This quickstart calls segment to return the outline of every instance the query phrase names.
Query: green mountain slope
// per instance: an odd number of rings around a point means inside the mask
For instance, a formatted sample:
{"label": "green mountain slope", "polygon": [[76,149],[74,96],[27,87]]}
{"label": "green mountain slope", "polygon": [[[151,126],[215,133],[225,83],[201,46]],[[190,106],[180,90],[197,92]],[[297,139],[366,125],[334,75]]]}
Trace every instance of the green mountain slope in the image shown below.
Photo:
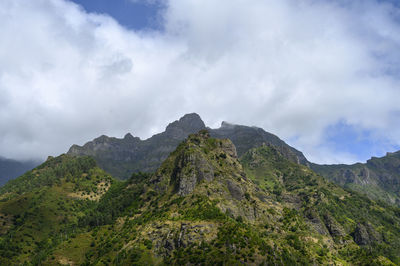
{"label": "green mountain slope", "polygon": [[64,155],[56,158],[50,159],[40,166],[10,182],[0,189],[0,222],[2,226],[0,230],[0,265],[12,265],[27,262],[38,264],[50,253],[53,248],[78,232],[78,220],[85,215],[84,211],[108,189],[113,179],[102,170],[96,167],[95,161],[89,157],[74,158]]}
{"label": "green mountain slope", "polygon": [[235,147],[230,140],[211,138],[208,132],[204,130],[190,136],[171,153],[154,174],[137,174],[125,182],[114,180],[96,166],[94,160],[87,157],[77,157],[63,156],[52,159],[1,189],[0,211],[3,215],[4,230],[0,234],[0,262],[10,264],[26,262],[45,265],[207,265],[258,265],[262,264],[287,265],[349,265],[366,264],[387,265],[400,264],[400,210],[344,189],[326,180],[306,167],[290,161],[274,145],[266,145],[252,149],[239,158]]}
{"label": "green mountain slope", "polygon": [[385,156],[380,158],[373,157],[364,164],[359,163],[351,165],[320,165],[312,164],[311,168],[332,181],[343,186],[365,194],[369,197],[376,200],[382,200],[395,205],[400,206],[400,151],[393,153],[389,153]]}
{"label": "green mountain slope", "polygon": [[[357,249],[353,263],[364,257],[368,259],[362,263],[367,263],[373,257],[379,258],[379,254],[386,256],[399,264],[400,245],[399,236],[400,216],[399,209],[381,202],[374,202],[361,194],[344,189],[326,180],[306,167],[292,163],[283,158],[275,148],[270,146],[266,146],[252,150],[244,155],[241,160],[248,176],[263,188],[272,191],[276,196],[277,201],[287,204],[289,203],[307,219],[307,223],[321,234],[332,238],[339,255],[346,254],[354,242],[365,249]],[[373,251],[366,252],[366,247]]]}

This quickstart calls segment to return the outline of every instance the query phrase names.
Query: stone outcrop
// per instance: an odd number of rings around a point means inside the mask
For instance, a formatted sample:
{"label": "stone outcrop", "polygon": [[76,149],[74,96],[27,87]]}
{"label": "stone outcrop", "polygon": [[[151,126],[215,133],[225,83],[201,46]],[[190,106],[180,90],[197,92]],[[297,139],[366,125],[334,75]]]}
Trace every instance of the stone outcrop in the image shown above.
{"label": "stone outcrop", "polygon": [[370,223],[364,223],[366,224],[358,223],[353,234],[354,241],[359,245],[361,246],[365,246],[378,243],[382,241],[382,239],[381,235],[377,232],[376,231]]}
{"label": "stone outcrop", "polygon": [[329,232],[332,237],[336,238],[340,238],[345,236],[346,235],[345,231],[341,225],[329,214],[325,214],[323,218],[324,218],[325,225]]}

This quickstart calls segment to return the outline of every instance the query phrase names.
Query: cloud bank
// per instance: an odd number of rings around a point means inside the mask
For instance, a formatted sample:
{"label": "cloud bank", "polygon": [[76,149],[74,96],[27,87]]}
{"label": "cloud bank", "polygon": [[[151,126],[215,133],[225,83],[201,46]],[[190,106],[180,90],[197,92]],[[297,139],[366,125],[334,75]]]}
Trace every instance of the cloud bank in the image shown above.
{"label": "cloud bank", "polygon": [[215,127],[223,120],[249,125],[256,125],[276,134],[304,152],[310,160],[321,163],[350,162],[361,159],[359,154],[335,148],[335,125],[347,125],[358,130],[363,137],[367,131],[377,153],[400,145],[400,71],[400,44],[399,9],[389,3],[372,1],[323,1],[305,0],[299,1],[223,0],[219,1],[169,0],[160,15],[164,25],[163,31],[136,31],[128,30],[106,15],[87,13],[77,5],[64,0],[2,0],[0,6],[0,155],[18,159],[43,158],[65,152],[72,143],[81,144],[101,134],[121,136],[128,131],[143,138],[163,130],[167,123],[189,112],[198,112],[208,125]]}

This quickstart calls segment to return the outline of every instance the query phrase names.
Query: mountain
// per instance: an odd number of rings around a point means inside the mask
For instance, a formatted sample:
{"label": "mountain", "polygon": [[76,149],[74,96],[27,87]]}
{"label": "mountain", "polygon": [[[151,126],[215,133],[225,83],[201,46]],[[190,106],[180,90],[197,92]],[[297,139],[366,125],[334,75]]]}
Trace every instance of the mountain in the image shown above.
{"label": "mountain", "polygon": [[[102,168],[116,177],[122,179],[126,179],[134,172],[154,172],[168,156],[178,145],[182,141],[190,134],[195,133],[202,129],[206,129],[206,126],[198,114],[191,113],[168,125],[165,131],[148,139],[144,140],[134,137],[129,133],[122,139],[104,136],[104,135],[89,142],[82,146],[74,145],[69,149],[68,154],[76,156],[93,156]],[[295,162],[304,164],[308,164],[308,162],[302,153],[291,147],[274,135],[266,132],[259,128],[234,125],[223,122],[220,128],[216,129],[209,129],[211,136],[218,138],[230,138],[238,148],[238,152],[239,156],[245,153],[246,151],[263,143],[269,143],[274,145],[289,159]]]}
{"label": "mountain", "polygon": [[283,141],[275,135],[272,134],[265,131],[261,128],[244,126],[240,125],[231,124],[226,122],[222,122],[221,127],[217,129],[208,129],[212,137],[216,138],[225,139],[225,138],[229,139],[233,142],[237,149],[238,155],[240,157],[245,153],[252,148],[258,147],[264,144],[270,144],[279,150],[282,155],[291,161],[300,164],[305,165],[309,165],[309,163],[305,157],[301,152],[290,146]]}
{"label": "mountain", "polygon": [[359,163],[351,165],[323,165],[311,164],[312,169],[332,181],[343,186],[365,194],[374,199],[381,200],[400,206],[400,151],[392,153],[387,153],[387,155],[381,158],[373,157],[365,163]]}
{"label": "mountain", "polygon": [[373,158],[365,164],[343,165],[320,165],[309,162],[301,152],[290,146],[276,136],[260,128],[238,125],[222,122],[220,128],[214,129],[208,128],[197,114],[193,113],[184,116],[180,119],[168,125],[165,131],[146,140],[142,140],[128,133],[123,139],[102,136],[82,146],[73,145],[67,153],[76,156],[93,156],[101,168],[118,178],[125,179],[135,172],[154,172],[175,148],[190,134],[195,133],[202,129],[207,129],[212,137],[222,139],[230,139],[236,147],[239,158],[250,149],[267,144],[273,145],[286,158],[293,162],[309,167],[326,178],[340,185],[365,194],[372,199],[383,201],[400,206],[400,152],[389,154],[382,158]]}
{"label": "mountain", "polygon": [[126,181],[115,180],[97,166],[95,161],[89,157],[78,157],[66,155],[50,159],[42,165],[9,183],[0,190],[0,210],[3,226],[0,230],[0,265],[28,263],[48,265],[234,265],[240,264],[251,265],[320,265],[391,265],[400,263],[400,209],[381,202],[375,202],[356,192],[344,189],[326,180],[307,167],[288,160],[276,146],[267,143],[259,147],[251,149],[238,158],[236,147],[230,140],[212,138],[205,129],[181,142],[153,174],[136,174]]}
{"label": "mountain", "polygon": [[19,161],[8,159],[7,159],[0,157],[0,186],[4,185],[6,182],[19,176],[38,165],[39,163],[31,161]]}

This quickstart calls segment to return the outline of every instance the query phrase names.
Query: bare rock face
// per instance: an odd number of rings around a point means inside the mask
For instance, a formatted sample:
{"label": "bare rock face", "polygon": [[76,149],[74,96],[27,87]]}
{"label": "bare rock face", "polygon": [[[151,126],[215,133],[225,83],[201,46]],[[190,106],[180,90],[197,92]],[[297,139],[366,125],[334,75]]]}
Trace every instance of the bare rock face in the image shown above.
{"label": "bare rock face", "polygon": [[210,149],[208,141],[209,135],[207,131],[203,130],[196,134],[190,135],[187,140],[180,145],[174,153],[172,153],[158,170],[152,180],[160,192],[167,190],[169,186],[173,186],[173,190],[180,196],[185,196],[193,192],[197,184],[203,181],[210,182],[214,179],[214,167],[210,159],[206,154]]}
{"label": "bare rock face", "polygon": [[181,140],[185,138],[190,134],[197,132],[203,129],[206,127],[204,123],[201,119],[199,115],[195,113],[190,113],[192,114],[187,114],[181,118],[179,120],[169,124],[166,129],[165,134],[172,138]]}
{"label": "bare rock face", "polygon": [[200,181],[205,180],[208,182],[212,181],[214,177],[214,173],[213,166],[204,158],[199,154],[182,154],[181,158],[176,166],[175,170],[178,188],[178,195],[183,196],[190,194],[194,189],[197,183],[202,182]]}
{"label": "bare rock face", "polygon": [[[327,214],[323,216],[325,224],[325,225],[329,232],[332,237],[341,239],[340,238],[346,235],[345,231],[342,226],[338,223],[337,222],[331,215]],[[341,242],[341,240],[338,241]]]}
{"label": "bare rock face", "polygon": [[370,244],[378,243],[382,241],[382,239],[381,235],[377,232],[376,231],[370,223],[362,224],[363,223],[358,223],[353,235],[354,240],[358,245],[363,246],[372,245]]}
{"label": "bare rock face", "polygon": [[156,253],[160,255],[171,255],[173,251],[180,248],[184,248],[196,243],[199,243],[205,240],[213,240],[217,235],[218,229],[216,225],[212,223],[202,222],[189,222],[185,223],[177,222],[169,222],[165,223],[157,222],[149,227],[146,232],[142,232],[143,238],[151,240],[154,246]]}
{"label": "bare rock face", "polygon": [[358,245],[363,246],[370,244],[370,240],[369,235],[365,226],[361,224],[358,224],[355,230],[354,235],[354,240]]}
{"label": "bare rock face", "polygon": [[233,142],[221,142],[221,148],[225,153],[229,155],[233,158],[238,158],[238,157],[237,153],[236,148],[232,143]]}
{"label": "bare rock face", "polygon": [[227,180],[227,186],[230,193],[234,199],[239,200],[239,201],[243,199],[244,194],[240,186],[239,186],[234,182],[231,180]]}
{"label": "bare rock face", "polygon": [[307,220],[308,218],[309,223],[315,231],[316,230],[319,234],[324,235],[328,235],[329,233],[324,223],[319,216],[319,214],[314,210],[309,210],[305,213],[306,215]]}

